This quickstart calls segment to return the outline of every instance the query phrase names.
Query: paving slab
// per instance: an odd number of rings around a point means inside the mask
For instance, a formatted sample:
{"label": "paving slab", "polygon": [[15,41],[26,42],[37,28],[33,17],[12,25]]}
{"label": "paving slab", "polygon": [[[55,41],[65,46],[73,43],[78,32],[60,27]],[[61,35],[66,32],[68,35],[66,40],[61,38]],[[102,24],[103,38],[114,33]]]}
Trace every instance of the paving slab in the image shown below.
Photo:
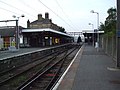
{"label": "paving slab", "polygon": [[98,52],[93,46],[85,45],[83,49],[83,52],[79,54],[78,55],[75,61],[69,70],[58,87],[57,90],[120,90],[120,71],[119,69],[115,70],[111,69],[111,67],[115,67],[116,64],[115,63],[112,59],[112,58],[108,56],[101,50]]}

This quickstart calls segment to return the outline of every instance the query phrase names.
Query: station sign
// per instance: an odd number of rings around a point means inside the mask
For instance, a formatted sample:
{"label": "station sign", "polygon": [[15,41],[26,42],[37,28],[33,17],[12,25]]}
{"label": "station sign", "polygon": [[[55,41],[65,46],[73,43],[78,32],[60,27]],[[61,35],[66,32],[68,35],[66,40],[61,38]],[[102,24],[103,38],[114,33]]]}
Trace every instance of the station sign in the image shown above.
{"label": "station sign", "polygon": [[120,39],[120,31],[117,31],[117,37],[119,37]]}
{"label": "station sign", "polygon": [[94,28],[94,32],[97,32],[99,30],[95,29]]}

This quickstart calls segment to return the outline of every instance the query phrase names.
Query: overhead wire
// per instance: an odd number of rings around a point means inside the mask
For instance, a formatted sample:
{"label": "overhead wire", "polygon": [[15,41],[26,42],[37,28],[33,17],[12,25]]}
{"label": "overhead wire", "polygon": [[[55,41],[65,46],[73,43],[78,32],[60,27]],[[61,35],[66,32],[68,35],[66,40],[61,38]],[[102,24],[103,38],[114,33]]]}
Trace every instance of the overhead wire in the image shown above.
{"label": "overhead wire", "polygon": [[[48,8],[50,11],[52,11],[56,16],[63,20],[67,25],[68,23],[65,22],[65,20],[62,18],[56,13],[51,9],[50,8],[40,1],[45,7]],[[26,7],[30,8],[37,12],[38,11],[29,5],[22,0],[18,1],[25,5]],[[64,13],[63,9],[61,8]],[[71,27],[70,25],[69,26]],[[59,4],[59,3],[58,4]],[[60,5],[59,5],[60,6]],[[67,17],[67,16],[66,16]]]}
{"label": "overhead wire", "polygon": [[34,8],[32,7],[28,4],[22,0],[18,0],[19,2],[23,4],[27,7],[32,9],[34,11],[38,13],[38,11]]}
{"label": "overhead wire", "polygon": [[[55,12],[42,2],[39,0],[38,0],[39,2],[40,3],[48,9],[58,17],[70,27],[74,29],[74,28],[61,17]],[[34,17],[36,16],[29,14],[31,13],[27,13],[27,12],[20,9],[11,5],[0,0],[0,2],[8,6],[20,11],[26,13],[26,14],[31,16]],[[19,14],[10,10],[0,7],[0,9],[13,13],[19,15]],[[37,12],[36,10],[29,5],[25,3],[24,2],[23,0],[20,2],[24,3],[24,5],[32,9]],[[63,13],[64,13],[67,18],[69,18],[67,16],[60,5],[57,0],[56,1],[56,2],[61,9]],[[68,19],[70,22],[72,21]]]}
{"label": "overhead wire", "polygon": [[0,9],[7,11],[11,13],[13,13],[19,15],[19,14],[10,10],[0,7]]}
{"label": "overhead wire", "polygon": [[79,31],[78,26],[74,25],[72,21],[70,20],[68,15],[66,14],[61,6],[57,0],[55,0],[55,1],[65,16],[72,25],[73,26]]}
{"label": "overhead wire", "polygon": [[[22,0],[18,1],[25,5],[26,7],[30,8],[37,12],[38,11],[29,5]],[[57,13],[56,13],[54,11],[44,4],[45,4],[40,1],[47,8],[54,13],[55,15],[57,15],[60,19],[64,19],[59,16]],[[64,13],[63,9],[61,8]],[[67,23],[67,24],[69,24]],[[59,4],[59,3],[58,3]],[[60,5],[59,6],[60,6]],[[65,21],[64,21],[65,22]],[[70,25],[69,26],[70,26]]]}
{"label": "overhead wire", "polygon": [[40,3],[48,9],[54,14],[58,17],[70,27],[74,29],[70,24],[69,24],[61,17],[55,12],[42,2],[43,1],[38,0],[39,4]]}
{"label": "overhead wire", "polygon": [[[0,9],[7,11],[11,13],[13,13],[19,15],[18,13],[11,11],[7,9],[1,8],[0,6]],[[7,27],[7,22],[5,22],[6,24]],[[24,25],[26,24],[20,23]]]}
{"label": "overhead wire", "polygon": [[[35,17],[36,16],[29,14],[31,13],[27,13],[27,12],[20,9],[11,5],[0,0],[0,2],[4,4],[17,10],[25,13],[28,15],[33,16],[31,17]],[[13,13],[13,11],[2,8],[2,9]],[[0,8],[1,8],[1,7],[0,6]]]}
{"label": "overhead wire", "polygon": [[[0,3],[2,3],[6,5],[15,9],[24,13],[25,17],[30,18],[27,16],[35,17],[37,17],[29,13],[18,8],[7,3],[0,0]],[[0,9],[7,11],[11,13],[14,13],[16,15],[21,15],[17,13],[7,9],[0,7]],[[27,26],[23,23],[20,23],[25,26]],[[26,14],[27,14],[27,15],[26,16]]]}

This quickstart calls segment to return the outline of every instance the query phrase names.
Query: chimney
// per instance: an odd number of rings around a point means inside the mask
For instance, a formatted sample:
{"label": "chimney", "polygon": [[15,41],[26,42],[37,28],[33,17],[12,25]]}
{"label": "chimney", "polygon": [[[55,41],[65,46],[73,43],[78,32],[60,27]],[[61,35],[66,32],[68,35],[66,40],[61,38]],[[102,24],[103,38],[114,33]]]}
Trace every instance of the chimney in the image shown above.
{"label": "chimney", "polygon": [[27,28],[30,28],[30,21],[28,19],[27,24]]}
{"label": "chimney", "polygon": [[42,14],[38,14],[38,20],[42,20]]}
{"label": "chimney", "polygon": [[50,19],[51,24],[52,23],[52,19]]}
{"label": "chimney", "polygon": [[49,13],[47,11],[45,14],[45,19],[49,19]]}

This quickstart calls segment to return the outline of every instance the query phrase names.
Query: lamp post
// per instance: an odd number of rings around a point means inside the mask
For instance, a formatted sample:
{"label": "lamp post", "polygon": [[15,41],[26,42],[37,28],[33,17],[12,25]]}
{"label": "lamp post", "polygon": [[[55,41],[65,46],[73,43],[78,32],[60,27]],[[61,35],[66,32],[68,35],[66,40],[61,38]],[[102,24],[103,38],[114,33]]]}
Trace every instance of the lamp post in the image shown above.
{"label": "lamp post", "polygon": [[16,38],[15,36],[16,40],[15,38],[16,44],[16,49],[20,50],[19,49],[20,38],[19,33],[19,19],[20,17],[24,17],[26,16],[22,15],[18,17],[14,15],[13,14],[13,18],[16,18]]}
{"label": "lamp post", "polygon": [[93,43],[93,47],[94,45],[94,24],[90,23],[88,24],[92,26],[93,33],[92,35]]}
{"label": "lamp post", "polygon": [[91,13],[96,13],[97,15],[97,42],[98,46],[97,47],[97,51],[99,51],[99,13],[94,11],[95,10],[91,10]]}

